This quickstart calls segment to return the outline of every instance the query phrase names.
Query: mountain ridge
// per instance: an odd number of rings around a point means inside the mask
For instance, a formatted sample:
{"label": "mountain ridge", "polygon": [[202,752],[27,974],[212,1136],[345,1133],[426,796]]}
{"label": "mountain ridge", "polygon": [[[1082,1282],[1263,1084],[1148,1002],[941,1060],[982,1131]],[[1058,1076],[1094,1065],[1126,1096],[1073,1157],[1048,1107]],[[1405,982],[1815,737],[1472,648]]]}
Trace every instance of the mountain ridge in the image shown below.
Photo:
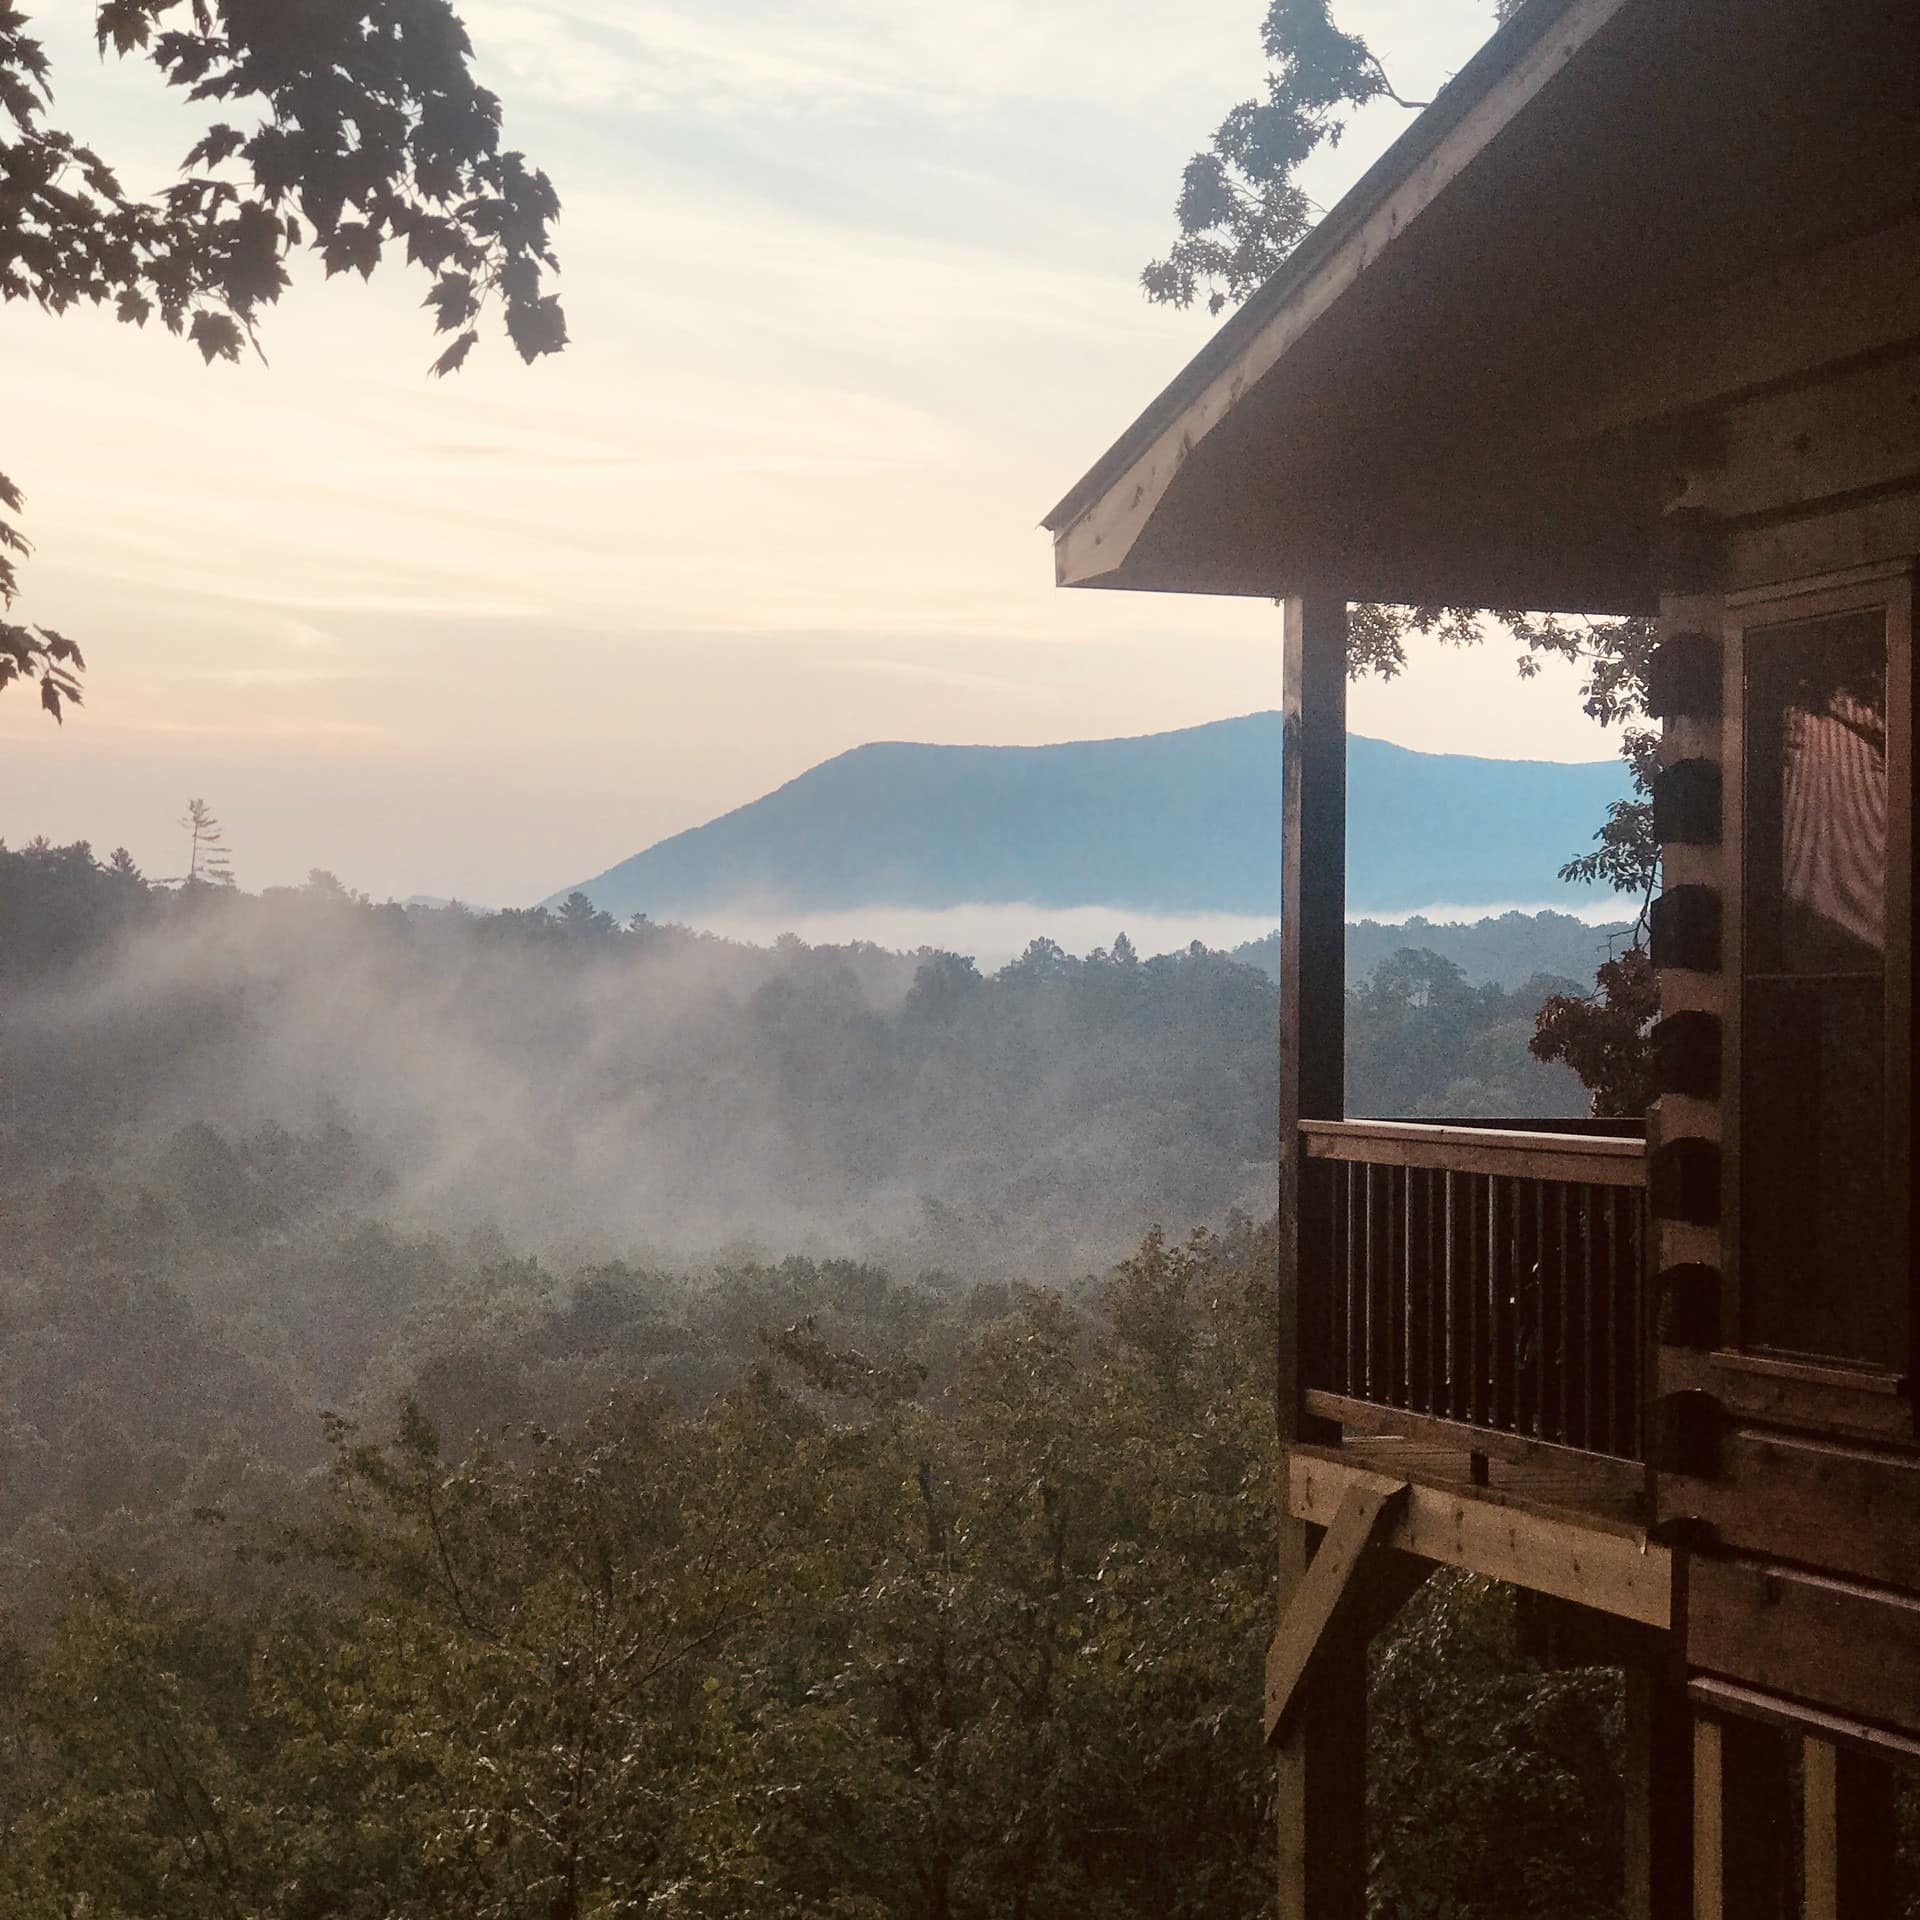
{"label": "mountain ridge", "polygon": [[[1267,711],[1160,733],[1020,748],[876,740],[836,754],[760,797],[646,848],[577,886],[606,911],[662,916],[745,905],[799,913],[884,905],[930,907],[1017,900],[1045,907],[1111,906],[1141,912],[1278,912],[1282,715]],[[1582,851],[1627,781],[1619,760],[1571,763],[1427,754],[1356,734],[1349,737],[1349,906],[1355,913],[1603,898],[1557,881],[1558,866]]]}

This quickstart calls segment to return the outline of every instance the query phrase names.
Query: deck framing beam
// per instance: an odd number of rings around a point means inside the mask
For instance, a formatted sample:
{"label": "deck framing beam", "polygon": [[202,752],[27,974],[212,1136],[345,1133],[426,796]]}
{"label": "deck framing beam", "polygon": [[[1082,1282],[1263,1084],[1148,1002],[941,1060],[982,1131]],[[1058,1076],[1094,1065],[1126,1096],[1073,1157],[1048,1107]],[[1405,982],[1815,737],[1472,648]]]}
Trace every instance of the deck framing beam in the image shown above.
{"label": "deck framing beam", "polygon": [[[1673,1551],[1633,1526],[1597,1518],[1547,1510],[1496,1491],[1415,1484],[1380,1540],[1381,1546],[1548,1594],[1665,1631],[1675,1623]],[[1393,1479],[1341,1462],[1336,1450],[1296,1445],[1287,1459],[1286,1509],[1293,1519],[1321,1526],[1330,1524],[1349,1490],[1357,1484],[1397,1485]]]}

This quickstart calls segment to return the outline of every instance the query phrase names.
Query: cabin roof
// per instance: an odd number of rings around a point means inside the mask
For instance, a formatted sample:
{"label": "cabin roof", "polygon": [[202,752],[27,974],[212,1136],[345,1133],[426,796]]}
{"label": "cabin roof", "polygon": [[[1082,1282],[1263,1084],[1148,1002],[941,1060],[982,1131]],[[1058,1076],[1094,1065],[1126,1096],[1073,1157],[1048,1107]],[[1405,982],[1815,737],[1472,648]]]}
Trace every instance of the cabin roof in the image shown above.
{"label": "cabin roof", "polygon": [[[1273,596],[1298,592],[1426,604],[1629,612],[1650,610],[1678,522],[1670,517],[1707,403],[1798,377],[1859,305],[1844,294],[1815,301],[1808,260],[1914,220],[1920,161],[1920,98],[1905,0],[1529,0],[1047,516],[1060,584]],[[1857,326],[1846,352],[1879,351],[1913,331],[1912,297],[1897,290]]]}
{"label": "cabin roof", "polygon": [[1126,470],[1297,294],[1328,266],[1342,245],[1409,180],[1453,129],[1503,81],[1524,53],[1561,22],[1573,0],[1533,0],[1498,28],[1350,189],[1306,234],[1274,274],[1222,323],[1218,331],[1048,513],[1040,524],[1053,533],[1070,524]]}

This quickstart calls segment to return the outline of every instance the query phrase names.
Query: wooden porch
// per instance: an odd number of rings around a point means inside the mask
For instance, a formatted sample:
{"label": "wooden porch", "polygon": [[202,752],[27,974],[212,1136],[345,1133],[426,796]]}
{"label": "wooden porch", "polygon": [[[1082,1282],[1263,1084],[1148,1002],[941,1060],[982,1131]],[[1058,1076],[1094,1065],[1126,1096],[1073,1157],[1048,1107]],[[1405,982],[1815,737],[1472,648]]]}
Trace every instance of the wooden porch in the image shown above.
{"label": "wooden porch", "polygon": [[1593,1516],[1645,1524],[1652,1339],[1648,1290],[1651,1158],[1639,1121],[1412,1121],[1345,1117],[1346,604],[1338,600],[1293,599],[1283,604],[1286,739],[1281,986],[1282,1105],[1280,1415],[1282,1442],[1311,1447],[1401,1444],[1412,1475],[1508,1492]]}

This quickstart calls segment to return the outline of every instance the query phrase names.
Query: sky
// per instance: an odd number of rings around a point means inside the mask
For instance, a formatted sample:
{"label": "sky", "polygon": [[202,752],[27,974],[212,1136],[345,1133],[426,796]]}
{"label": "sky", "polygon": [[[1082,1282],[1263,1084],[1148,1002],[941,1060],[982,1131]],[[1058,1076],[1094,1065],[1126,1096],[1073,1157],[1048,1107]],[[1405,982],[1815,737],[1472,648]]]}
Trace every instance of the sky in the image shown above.
{"label": "sky", "polygon": [[[1180,166],[1262,72],[1256,0],[482,0],[466,4],[482,77],[505,97],[509,137],[555,178],[571,348],[531,369],[490,338],[457,378],[433,383],[423,282],[394,265],[366,284],[305,269],[262,331],[267,363],[205,368],[184,344],[92,315],[0,310],[0,468],[25,490],[33,555],[13,614],[72,634],[89,655],[86,705],[58,729],[18,694],[0,701],[0,836],[125,844],[151,874],[179,871],[185,798],[203,795],[224,821],[242,885],[292,884],[320,865],[370,893],[523,905],[873,738],[1016,744],[1158,732],[1279,704],[1278,616],[1267,602],[1057,591],[1040,517],[1205,340],[1213,322],[1146,303],[1137,273],[1169,241]],[[1355,689],[1352,727],[1425,750],[1584,760],[1610,751],[1558,672],[1523,684],[1498,646],[1423,657],[1403,682]],[[20,0],[56,63],[57,120],[99,147],[131,186],[162,184],[195,132],[150,68],[95,58],[88,0]],[[1487,0],[1349,0],[1338,16],[1381,50],[1402,95],[1430,92],[1487,34]],[[1328,205],[1406,123],[1397,108],[1370,107],[1309,183]]]}

